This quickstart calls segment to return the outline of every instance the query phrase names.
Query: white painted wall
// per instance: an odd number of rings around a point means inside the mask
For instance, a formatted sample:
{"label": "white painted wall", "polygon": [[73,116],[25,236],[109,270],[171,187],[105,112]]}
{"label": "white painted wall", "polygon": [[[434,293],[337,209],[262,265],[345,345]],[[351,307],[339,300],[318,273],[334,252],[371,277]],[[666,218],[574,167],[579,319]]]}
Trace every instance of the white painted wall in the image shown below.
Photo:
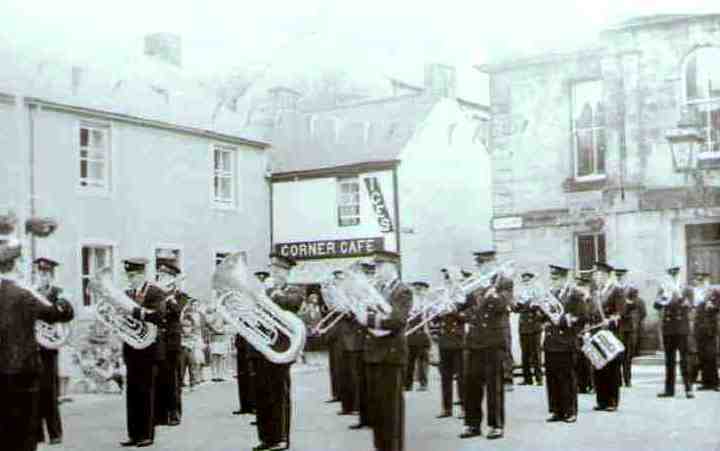
{"label": "white painted wall", "polygon": [[[80,247],[85,242],[111,243],[115,245],[114,259],[117,283],[122,284],[121,260],[130,257],[144,257],[154,262],[154,247],[165,242],[182,246],[183,269],[188,275],[184,288],[192,295],[204,299],[210,296],[212,273],[214,269],[214,251],[246,251],[251,269],[266,266],[269,247],[269,189],[264,177],[266,151],[238,145],[238,209],[220,210],[211,207],[211,140],[197,136],[116,122],[112,124],[113,178],[113,193],[108,197],[89,196],[76,190],[78,169],[76,139],[78,117],[72,114],[40,110],[35,116],[35,181],[37,214],[56,217],[60,224],[56,233],[47,239],[37,240],[38,255],[45,255],[62,262],[58,275],[59,283],[80,303],[81,273]],[[155,274],[152,267],[147,275]]]}
{"label": "white painted wall", "polygon": [[438,103],[416,135],[402,153],[402,162],[399,173],[401,224],[406,233],[401,233],[401,249],[403,261],[403,276],[407,281],[422,280],[438,284],[441,280],[440,268],[451,265],[473,269],[472,251],[492,244],[490,224],[492,214],[490,168],[490,163],[486,149],[481,142],[472,142],[478,122],[461,109],[456,101],[445,99]]}
{"label": "white painted wall", "polygon": [[336,177],[327,177],[284,182],[274,182],[273,187],[273,243],[279,243],[356,238],[384,237],[386,250],[396,250],[395,232],[385,233],[381,231],[374,211],[371,206],[364,180],[368,177],[376,177],[380,185],[390,216],[394,221],[395,209],[392,170],[381,171],[359,174],[360,190],[360,225],[339,227],[337,207],[338,186]]}

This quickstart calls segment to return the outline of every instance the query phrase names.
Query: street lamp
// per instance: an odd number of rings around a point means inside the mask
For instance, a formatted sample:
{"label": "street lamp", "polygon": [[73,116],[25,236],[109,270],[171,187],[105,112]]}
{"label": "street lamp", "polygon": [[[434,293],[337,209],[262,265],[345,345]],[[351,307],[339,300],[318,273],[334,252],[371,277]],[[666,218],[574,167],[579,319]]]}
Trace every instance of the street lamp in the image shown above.
{"label": "street lamp", "polygon": [[698,125],[693,119],[688,111],[684,111],[681,118],[676,127],[668,131],[666,135],[672,153],[674,169],[677,172],[692,176],[694,181],[694,188],[699,195],[703,208],[707,207],[707,200],[706,191],[702,168],[699,167],[699,150],[704,142],[705,138]]}
{"label": "street lamp", "polygon": [[684,112],[681,119],[678,123],[676,128],[669,130],[666,134],[672,153],[675,171],[693,175],[697,179],[698,154],[698,150],[704,141],[704,136],[700,131],[698,125],[692,119],[688,113]]}

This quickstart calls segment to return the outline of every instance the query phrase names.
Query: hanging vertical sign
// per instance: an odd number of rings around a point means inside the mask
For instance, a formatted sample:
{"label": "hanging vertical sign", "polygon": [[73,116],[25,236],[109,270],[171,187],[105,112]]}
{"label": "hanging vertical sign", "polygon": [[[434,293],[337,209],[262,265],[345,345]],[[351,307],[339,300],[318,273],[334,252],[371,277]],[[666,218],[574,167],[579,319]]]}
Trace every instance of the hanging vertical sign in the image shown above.
{"label": "hanging vertical sign", "polygon": [[379,183],[377,177],[367,177],[364,179],[370,202],[377,218],[380,229],[383,233],[393,232],[393,224],[389,214],[383,194]]}

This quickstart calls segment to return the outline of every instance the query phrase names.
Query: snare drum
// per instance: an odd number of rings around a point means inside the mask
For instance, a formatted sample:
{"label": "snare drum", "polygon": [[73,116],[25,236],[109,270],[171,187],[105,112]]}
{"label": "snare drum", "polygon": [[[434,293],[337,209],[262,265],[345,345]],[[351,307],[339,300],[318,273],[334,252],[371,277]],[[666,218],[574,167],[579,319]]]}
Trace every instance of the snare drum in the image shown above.
{"label": "snare drum", "polygon": [[607,330],[600,330],[591,335],[589,333],[583,336],[583,345],[581,350],[590,361],[595,369],[600,370],[626,350],[621,341],[611,332]]}

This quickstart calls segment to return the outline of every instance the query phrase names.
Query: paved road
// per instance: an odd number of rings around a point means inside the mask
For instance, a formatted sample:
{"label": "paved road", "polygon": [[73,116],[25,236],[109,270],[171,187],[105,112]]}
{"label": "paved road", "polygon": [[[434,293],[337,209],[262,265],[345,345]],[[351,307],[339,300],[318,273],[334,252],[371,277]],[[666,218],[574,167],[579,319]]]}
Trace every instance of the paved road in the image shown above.
{"label": "paved road", "polygon": [[[579,421],[574,426],[561,423],[546,424],[546,395],[543,387],[518,387],[507,395],[507,423],[505,439],[491,442],[481,438],[469,441],[456,438],[462,428],[461,419],[436,420],[434,416],[440,408],[439,382],[436,370],[431,368],[431,390],[427,392],[406,392],[407,426],[407,451],[466,450],[490,449],[497,450],[630,450],[639,451],[678,450],[720,451],[720,393],[699,392],[693,401],[678,395],[675,399],[663,400],[654,397],[662,384],[662,369],[658,367],[637,367],[635,385],[630,389],[623,389],[621,409],[618,413],[593,412],[594,395],[581,395]],[[204,386],[184,398],[186,414],[180,427],[173,428],[163,427],[157,430],[156,445],[147,449],[186,451],[196,450],[211,451],[250,450],[257,442],[255,428],[249,425],[250,416],[236,417],[229,413],[237,407],[236,389],[233,381]],[[293,451],[372,451],[371,431],[351,431],[346,428],[355,421],[354,417],[337,417],[338,404],[325,404],[328,392],[327,370],[317,366],[298,366],[293,377],[294,414],[293,421]],[[124,398],[119,396],[85,397],[62,407],[65,430],[65,443],[61,446],[40,448],[46,450],[97,451],[119,449],[118,442],[125,439],[125,421]]]}

